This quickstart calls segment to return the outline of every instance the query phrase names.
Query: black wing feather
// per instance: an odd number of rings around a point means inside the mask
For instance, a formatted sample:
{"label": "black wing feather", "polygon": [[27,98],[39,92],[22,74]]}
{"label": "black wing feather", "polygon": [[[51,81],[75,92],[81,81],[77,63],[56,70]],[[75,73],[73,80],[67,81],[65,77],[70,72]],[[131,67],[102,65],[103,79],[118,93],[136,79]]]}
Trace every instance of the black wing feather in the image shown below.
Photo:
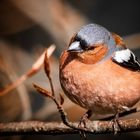
{"label": "black wing feather", "polygon": [[119,65],[132,70],[135,71],[140,71],[140,62],[137,58],[133,53],[133,52],[130,51],[131,53],[129,60],[125,61],[124,59],[122,63],[121,61],[121,63],[117,61],[117,60],[112,57],[112,61],[118,64],[119,64]]}

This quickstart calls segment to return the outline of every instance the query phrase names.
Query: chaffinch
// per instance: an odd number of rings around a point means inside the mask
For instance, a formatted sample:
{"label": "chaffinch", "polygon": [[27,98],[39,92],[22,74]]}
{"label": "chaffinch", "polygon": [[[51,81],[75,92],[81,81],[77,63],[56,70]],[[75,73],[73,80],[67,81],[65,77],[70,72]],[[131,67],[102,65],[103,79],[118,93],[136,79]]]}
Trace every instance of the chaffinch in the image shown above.
{"label": "chaffinch", "polygon": [[69,44],[67,49],[62,54],[60,58],[60,81],[62,88],[67,96],[75,103],[88,110],[86,117],[89,118],[93,114],[116,114],[120,112],[128,109],[137,103],[140,99],[140,63],[137,58],[132,51],[127,48],[122,38],[114,33],[109,32],[106,28],[96,24],[88,24],[90,25],[83,26],[72,38]]}

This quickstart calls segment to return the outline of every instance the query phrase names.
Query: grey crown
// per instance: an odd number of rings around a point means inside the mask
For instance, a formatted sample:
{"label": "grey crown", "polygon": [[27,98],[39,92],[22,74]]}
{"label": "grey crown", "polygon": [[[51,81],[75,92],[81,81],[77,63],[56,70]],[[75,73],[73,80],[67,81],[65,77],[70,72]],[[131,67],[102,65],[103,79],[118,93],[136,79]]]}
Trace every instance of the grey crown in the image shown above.
{"label": "grey crown", "polygon": [[80,40],[84,40],[88,46],[102,44],[108,44],[108,42],[112,37],[109,31],[103,27],[99,25],[95,24],[88,24],[90,25],[83,26],[77,34],[77,37],[80,38],[82,39]]}

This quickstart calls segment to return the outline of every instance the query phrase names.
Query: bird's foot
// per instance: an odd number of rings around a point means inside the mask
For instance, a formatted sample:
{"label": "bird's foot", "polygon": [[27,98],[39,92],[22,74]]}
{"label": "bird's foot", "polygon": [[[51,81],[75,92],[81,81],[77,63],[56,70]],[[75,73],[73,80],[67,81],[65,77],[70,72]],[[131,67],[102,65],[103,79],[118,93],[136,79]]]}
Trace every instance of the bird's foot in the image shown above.
{"label": "bird's foot", "polygon": [[116,117],[112,120],[112,125],[114,134],[115,136],[118,132],[119,131],[122,129],[119,123],[119,113],[118,113],[114,116]]}
{"label": "bird's foot", "polygon": [[[79,128],[86,128],[86,123],[92,114],[92,112],[93,111],[89,110],[81,117],[79,124],[78,125]],[[79,130],[80,135],[82,140],[87,140],[87,138],[85,132],[81,130],[80,132]]]}
{"label": "bird's foot", "polygon": [[86,123],[91,116],[92,115],[92,111],[90,110],[89,110],[81,117],[78,127],[81,128],[86,128]]}

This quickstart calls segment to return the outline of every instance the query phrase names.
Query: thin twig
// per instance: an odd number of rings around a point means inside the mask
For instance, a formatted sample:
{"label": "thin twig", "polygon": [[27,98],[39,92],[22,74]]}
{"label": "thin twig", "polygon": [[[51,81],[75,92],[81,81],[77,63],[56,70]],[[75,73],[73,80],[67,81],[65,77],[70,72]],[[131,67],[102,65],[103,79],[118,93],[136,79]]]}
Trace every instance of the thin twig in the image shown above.
{"label": "thin twig", "polygon": [[50,76],[48,77],[51,89],[52,95],[55,95],[53,83],[51,77]]}
{"label": "thin twig", "polygon": [[62,98],[63,98],[60,94],[61,98],[60,99],[62,100],[58,101],[57,99],[54,91],[54,88],[51,76],[50,77],[51,68],[50,70],[49,58],[47,54],[48,54],[47,51],[48,51],[47,49],[45,54],[44,61],[44,70],[46,74],[48,79],[49,79],[49,83],[51,88],[51,92],[50,92],[47,90],[38,85],[34,84],[33,85],[40,94],[44,95],[49,98],[53,100],[56,105],[59,112],[61,116],[61,118],[63,122],[65,125],[74,129],[80,130],[84,130],[83,129],[79,129],[79,128],[74,126],[73,123],[72,123],[68,120],[67,115],[64,110],[61,103],[63,103]]}
{"label": "thin twig", "polygon": [[49,81],[50,86],[51,88],[52,96],[55,96],[54,88],[52,80],[50,73],[51,73],[49,61],[48,50],[46,50],[44,61],[44,69]]}
{"label": "thin twig", "polygon": [[74,123],[69,122],[68,117],[67,119],[67,115],[64,110],[62,106],[59,102],[55,97],[55,96],[52,95],[51,92],[50,92],[47,90],[35,84],[33,84],[33,85],[38,92],[43,95],[53,100],[56,105],[59,112],[61,116],[61,118],[64,124],[69,127],[80,130],[76,125],[76,127],[72,124]]}

